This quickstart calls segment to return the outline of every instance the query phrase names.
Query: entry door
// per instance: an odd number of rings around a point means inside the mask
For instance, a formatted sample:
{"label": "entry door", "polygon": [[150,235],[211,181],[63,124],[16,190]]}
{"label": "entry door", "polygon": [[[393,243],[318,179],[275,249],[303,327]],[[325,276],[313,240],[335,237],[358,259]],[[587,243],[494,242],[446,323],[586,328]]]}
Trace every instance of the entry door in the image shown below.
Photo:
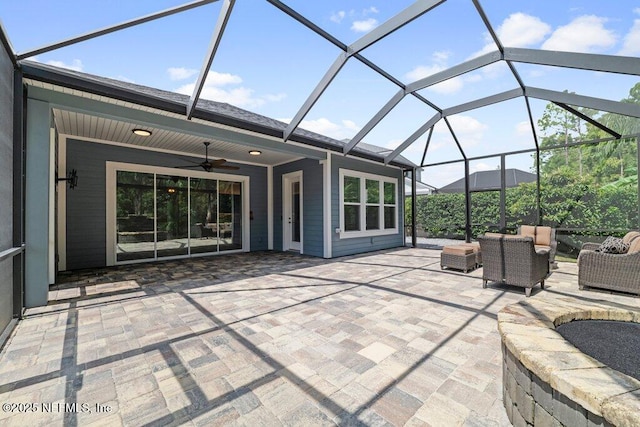
{"label": "entry door", "polygon": [[283,250],[293,250],[302,252],[303,230],[302,214],[303,210],[302,171],[299,171],[283,175]]}

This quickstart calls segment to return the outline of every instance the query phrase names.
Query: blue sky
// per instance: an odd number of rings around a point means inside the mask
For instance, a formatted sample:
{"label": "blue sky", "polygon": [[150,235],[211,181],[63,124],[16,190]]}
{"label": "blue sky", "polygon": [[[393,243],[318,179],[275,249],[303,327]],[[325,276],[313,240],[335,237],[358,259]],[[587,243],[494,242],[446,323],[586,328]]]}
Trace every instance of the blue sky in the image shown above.
{"label": "blue sky", "polygon": [[[237,0],[202,96],[286,121],[291,119],[341,51],[263,0]],[[221,6],[219,2],[38,56],[38,61],[191,95]],[[525,0],[521,1],[481,0],[481,4],[504,46],[619,55],[640,56],[640,4],[635,0],[605,2],[598,0]],[[361,53],[406,84],[496,49],[470,0],[449,0]],[[0,19],[17,53],[187,2],[178,0],[129,1],[24,0],[0,2]],[[303,121],[302,127],[339,139],[351,138],[399,88],[352,58]],[[523,98],[452,116],[450,121],[469,157],[533,147]],[[284,2],[348,45],[413,3],[407,0],[325,1],[291,0]],[[625,97],[638,78],[548,67],[517,64],[518,72],[527,85],[617,100]],[[507,66],[501,62],[419,92],[441,109],[518,87]],[[410,95],[367,136],[364,141],[393,149],[429,119],[435,111]],[[461,157],[443,122],[435,128],[427,162],[452,160]],[[462,165],[440,167],[424,181],[440,186],[460,176]],[[426,134],[402,154],[417,162],[421,159]],[[494,169],[498,160],[473,161],[472,170]],[[517,156],[507,164],[527,169],[530,156]],[[547,103],[532,101],[536,121]]]}

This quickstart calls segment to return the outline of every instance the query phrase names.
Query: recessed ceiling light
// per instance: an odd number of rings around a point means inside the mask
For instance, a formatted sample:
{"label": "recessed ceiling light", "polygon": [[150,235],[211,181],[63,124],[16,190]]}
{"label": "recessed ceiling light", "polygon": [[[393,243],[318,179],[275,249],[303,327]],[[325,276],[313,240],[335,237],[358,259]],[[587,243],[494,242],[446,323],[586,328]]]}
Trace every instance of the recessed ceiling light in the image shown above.
{"label": "recessed ceiling light", "polygon": [[262,154],[262,152],[258,150],[250,150],[249,153],[250,155],[257,156]]}
{"label": "recessed ceiling light", "polygon": [[137,135],[140,136],[147,137],[152,135],[152,132],[148,130],[144,129],[133,129],[132,132]]}

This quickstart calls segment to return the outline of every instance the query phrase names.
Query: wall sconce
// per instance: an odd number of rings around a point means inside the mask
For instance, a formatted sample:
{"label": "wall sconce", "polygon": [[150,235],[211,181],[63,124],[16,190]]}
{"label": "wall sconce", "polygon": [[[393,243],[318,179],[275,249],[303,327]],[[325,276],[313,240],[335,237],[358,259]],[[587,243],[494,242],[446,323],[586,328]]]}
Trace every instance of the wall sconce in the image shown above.
{"label": "wall sconce", "polygon": [[58,178],[56,175],[56,184],[61,181],[66,181],[68,184],[70,189],[74,189],[76,186],[77,188],[78,178],[76,169],[72,169],[65,178]]}

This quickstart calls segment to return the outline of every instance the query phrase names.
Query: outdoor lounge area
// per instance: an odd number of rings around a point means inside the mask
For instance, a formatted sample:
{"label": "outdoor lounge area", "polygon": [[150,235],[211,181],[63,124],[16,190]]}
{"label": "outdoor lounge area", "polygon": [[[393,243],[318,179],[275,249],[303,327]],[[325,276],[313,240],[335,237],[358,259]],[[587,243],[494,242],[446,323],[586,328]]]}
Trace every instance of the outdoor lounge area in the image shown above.
{"label": "outdoor lounge area", "polygon": [[[294,254],[266,252],[115,267],[68,274],[51,292],[49,306],[29,310],[0,355],[0,397],[11,404],[38,403],[37,413],[1,412],[0,423],[7,425],[241,425],[468,425],[499,426],[510,425],[503,401],[501,338],[497,327],[498,313],[506,307],[523,304],[525,297],[520,287],[492,284],[483,289],[481,269],[468,273],[439,270],[439,250],[404,248],[330,260]],[[578,291],[576,264],[561,262],[542,290],[536,287],[528,301],[556,306],[597,305],[639,312],[640,298],[593,291]],[[88,404],[88,410],[45,412],[40,403]]]}
{"label": "outdoor lounge area", "polygon": [[634,2],[501,0],[322,0],[172,0],[109,2],[25,0],[0,2],[0,401],[0,425],[125,426],[203,425],[283,426],[640,426],[640,174],[640,8]]}

